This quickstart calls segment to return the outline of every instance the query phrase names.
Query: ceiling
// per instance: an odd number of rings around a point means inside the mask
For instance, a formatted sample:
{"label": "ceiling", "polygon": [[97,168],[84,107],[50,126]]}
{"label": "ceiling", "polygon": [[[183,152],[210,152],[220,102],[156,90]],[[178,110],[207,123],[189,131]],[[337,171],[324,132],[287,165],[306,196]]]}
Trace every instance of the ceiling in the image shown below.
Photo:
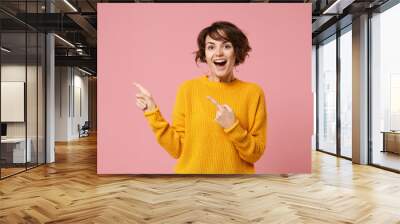
{"label": "ceiling", "polygon": [[[56,65],[80,66],[86,68],[91,71],[96,72],[97,42],[97,3],[126,3],[149,2],[162,3],[181,2],[228,2],[232,3],[255,2],[284,3],[312,3],[312,27],[313,43],[317,42],[335,32],[337,21],[341,19],[341,26],[346,26],[347,23],[351,24],[351,17],[355,16],[367,10],[371,10],[379,6],[389,0],[339,0],[339,4],[334,3],[338,0],[293,0],[289,1],[279,0],[262,0],[242,1],[228,0],[210,1],[206,0],[190,1],[144,0],[47,0],[48,4],[46,9],[46,0],[25,1],[17,0],[0,0],[0,19],[2,33],[8,33],[1,38],[6,38],[10,45],[18,49],[18,46],[25,46],[25,39],[22,37],[27,27],[30,31],[49,32],[55,32],[60,38],[55,38],[56,48]],[[34,42],[28,45],[27,52],[31,52],[32,48],[36,47]],[[67,40],[70,44],[67,43],[61,39]],[[52,13],[48,13],[51,9]]]}

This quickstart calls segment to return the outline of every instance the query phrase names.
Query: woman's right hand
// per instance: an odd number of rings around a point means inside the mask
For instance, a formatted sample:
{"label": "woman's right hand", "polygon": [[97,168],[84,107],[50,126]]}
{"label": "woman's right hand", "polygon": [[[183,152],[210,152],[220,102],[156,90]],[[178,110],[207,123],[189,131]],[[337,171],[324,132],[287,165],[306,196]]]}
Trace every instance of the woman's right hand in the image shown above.
{"label": "woman's right hand", "polygon": [[138,83],[134,83],[134,85],[138,88],[140,92],[136,94],[136,104],[139,108],[145,112],[151,111],[155,109],[157,107],[153,98],[149,91],[143,87],[139,84]]}

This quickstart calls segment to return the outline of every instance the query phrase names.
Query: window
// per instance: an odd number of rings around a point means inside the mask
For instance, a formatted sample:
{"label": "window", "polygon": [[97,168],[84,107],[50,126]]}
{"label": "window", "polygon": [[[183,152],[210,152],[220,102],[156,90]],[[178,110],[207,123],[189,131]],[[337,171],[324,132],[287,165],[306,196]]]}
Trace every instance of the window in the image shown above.
{"label": "window", "polygon": [[351,26],[349,26],[343,30],[340,39],[340,123],[340,139],[341,144],[340,151],[341,156],[352,158],[352,33]]}
{"label": "window", "polygon": [[323,43],[319,45],[318,52],[318,121],[318,149],[332,153],[336,153],[336,36],[334,35]]}
{"label": "window", "polygon": [[372,153],[371,155],[373,164],[397,170],[400,170],[400,151],[396,151],[400,146],[400,132],[391,132],[396,130],[400,130],[400,65],[399,61],[400,53],[400,33],[398,27],[400,19],[400,4],[399,4],[379,14],[374,14],[371,20],[371,86],[371,121]]}

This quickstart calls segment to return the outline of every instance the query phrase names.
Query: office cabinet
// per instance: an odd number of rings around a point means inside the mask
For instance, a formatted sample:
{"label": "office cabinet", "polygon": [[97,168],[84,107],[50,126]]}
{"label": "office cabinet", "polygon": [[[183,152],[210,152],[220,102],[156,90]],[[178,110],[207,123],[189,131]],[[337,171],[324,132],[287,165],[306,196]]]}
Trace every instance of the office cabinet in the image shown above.
{"label": "office cabinet", "polygon": [[400,132],[396,132],[390,131],[392,132],[382,132],[383,134],[383,152],[390,152],[400,154]]}

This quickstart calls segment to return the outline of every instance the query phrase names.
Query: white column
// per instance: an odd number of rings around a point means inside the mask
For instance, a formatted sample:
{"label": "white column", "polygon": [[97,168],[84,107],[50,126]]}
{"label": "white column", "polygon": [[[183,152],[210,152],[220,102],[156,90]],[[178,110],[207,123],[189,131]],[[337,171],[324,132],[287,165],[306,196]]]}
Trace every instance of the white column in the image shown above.
{"label": "white column", "polygon": [[46,163],[51,163],[55,161],[55,147],[54,143],[55,127],[55,48],[54,35],[50,33],[46,37],[46,59],[47,63],[46,72],[46,121]]}
{"label": "white column", "polygon": [[368,88],[368,16],[365,14],[353,20],[352,29],[352,64],[353,62],[352,71],[353,75],[352,80],[352,93],[353,97],[352,104],[352,162],[359,164],[368,164]]}
{"label": "white column", "polygon": [[[54,34],[50,33],[46,35],[46,97],[46,163],[51,163],[55,162],[55,146],[54,142],[55,128],[55,45]],[[46,12],[54,12],[54,6],[50,1],[46,1]]]}

